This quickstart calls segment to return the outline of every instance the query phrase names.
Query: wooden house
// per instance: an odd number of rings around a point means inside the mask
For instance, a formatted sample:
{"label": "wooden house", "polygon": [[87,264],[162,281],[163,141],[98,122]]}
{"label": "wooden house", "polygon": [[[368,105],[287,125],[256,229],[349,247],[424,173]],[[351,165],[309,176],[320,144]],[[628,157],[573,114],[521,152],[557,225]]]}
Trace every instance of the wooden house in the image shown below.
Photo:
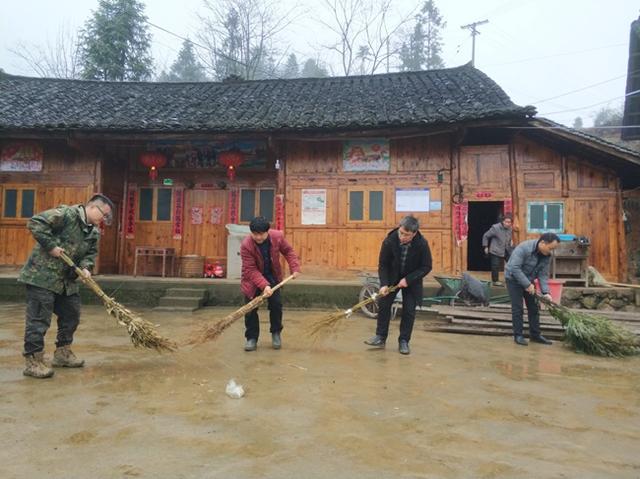
{"label": "wooden house", "polygon": [[117,225],[105,229],[100,252],[100,272],[132,274],[136,245],[174,248],[177,255],[203,255],[211,261],[227,259],[227,223],[245,224],[258,213],[271,219],[275,228],[284,229],[301,257],[305,272],[319,277],[335,271],[375,270],[381,240],[407,213],[417,216],[434,255],[434,270],[443,273],[486,269],[480,243],[482,233],[506,211],[515,215],[517,241],[533,237],[546,230],[591,237],[590,261],[609,279],[625,279],[627,269],[621,191],[640,186],[640,154],[535,116],[535,108],[516,106],[496,83],[469,64],[457,68],[367,76],[209,83],[121,83],[0,76],[0,265],[22,265],[33,243],[24,223],[33,213],[63,203],[83,202],[94,191],[102,191],[116,201],[119,214]]}

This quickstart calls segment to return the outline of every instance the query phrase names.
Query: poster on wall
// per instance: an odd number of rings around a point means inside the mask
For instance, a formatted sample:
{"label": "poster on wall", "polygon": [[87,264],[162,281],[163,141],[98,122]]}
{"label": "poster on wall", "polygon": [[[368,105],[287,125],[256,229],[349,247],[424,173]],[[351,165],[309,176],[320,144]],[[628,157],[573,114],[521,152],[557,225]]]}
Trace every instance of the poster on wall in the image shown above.
{"label": "poster on wall", "polygon": [[389,151],[389,142],[385,139],[363,139],[359,140],[351,140],[343,142],[343,171],[348,172],[361,172],[384,171],[389,171],[390,160]]}
{"label": "poster on wall", "polygon": [[416,189],[408,189],[396,189],[396,212],[430,212],[430,192],[428,188]]}
{"label": "poster on wall", "polygon": [[14,142],[3,147],[0,156],[0,171],[12,171],[33,172],[42,171],[43,155],[43,150],[41,146],[35,143],[29,142]]}
{"label": "poster on wall", "polygon": [[125,235],[126,239],[133,239],[135,236],[136,212],[137,189],[137,185],[131,183],[128,187],[126,203],[125,218]]}
{"label": "poster on wall", "polygon": [[326,189],[302,189],[301,225],[326,225]]}
{"label": "poster on wall", "polygon": [[184,191],[182,188],[174,189],[175,199],[174,203],[173,224],[173,239],[181,239],[183,231],[183,221],[184,199]]}
{"label": "poster on wall", "polygon": [[229,192],[229,224],[237,224],[238,218],[238,191],[235,189],[231,189]]}
{"label": "poster on wall", "polygon": [[199,225],[203,224],[203,207],[199,206],[195,206],[191,208],[190,212],[191,224],[194,225]]}
{"label": "poster on wall", "polygon": [[220,206],[216,206],[211,208],[210,215],[210,223],[215,225],[219,225],[222,224],[223,218],[223,208]]}

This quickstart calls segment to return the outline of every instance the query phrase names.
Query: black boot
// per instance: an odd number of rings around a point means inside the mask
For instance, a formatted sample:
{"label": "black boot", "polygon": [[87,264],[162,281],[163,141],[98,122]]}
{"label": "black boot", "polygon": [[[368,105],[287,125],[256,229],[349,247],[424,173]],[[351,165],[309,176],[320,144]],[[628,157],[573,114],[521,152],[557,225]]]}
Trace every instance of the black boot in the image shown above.
{"label": "black boot", "polygon": [[407,355],[411,354],[410,353],[410,350],[408,342],[409,341],[401,340],[399,342],[399,350],[400,354]]}
{"label": "black boot", "polygon": [[250,338],[246,340],[246,342],[244,348],[245,351],[255,351],[257,348],[257,339]]}
{"label": "black boot", "polygon": [[552,341],[547,339],[542,335],[538,335],[540,336],[533,336],[529,339],[533,342],[534,342],[546,345],[551,345],[552,343]]}
{"label": "black boot", "polygon": [[526,346],[528,345],[528,341],[522,335],[518,335],[514,337],[514,341],[519,345]]}
{"label": "black boot", "polygon": [[375,335],[375,336],[369,339],[364,341],[364,343],[370,346],[375,347],[382,348],[385,346],[386,338],[384,338],[378,335]]}

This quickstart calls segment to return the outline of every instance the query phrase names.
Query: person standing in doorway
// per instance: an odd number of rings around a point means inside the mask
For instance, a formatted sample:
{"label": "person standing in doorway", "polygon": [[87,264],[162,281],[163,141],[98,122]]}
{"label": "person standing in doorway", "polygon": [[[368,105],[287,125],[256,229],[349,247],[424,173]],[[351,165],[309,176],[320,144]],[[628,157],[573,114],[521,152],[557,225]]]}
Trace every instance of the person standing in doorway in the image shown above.
{"label": "person standing in doorway", "polygon": [[[272,348],[281,349],[282,311],[281,289],[273,292],[271,288],[283,280],[283,275],[280,263],[280,253],[285,257],[294,278],[300,276],[300,266],[298,258],[290,244],[286,240],[282,232],[275,230],[270,230],[270,222],[263,217],[256,217],[249,223],[250,233],[242,242],[240,251],[242,263],[241,282],[241,289],[247,303],[262,293],[268,297],[268,306],[270,318],[270,330],[272,337]],[[259,318],[257,308],[245,315],[245,351],[256,351],[259,333]]]}
{"label": "person standing in doorway", "polygon": [[80,319],[80,298],[76,272],[60,259],[62,253],[67,254],[79,267],[85,277],[90,277],[96,261],[100,234],[98,226],[102,223],[110,224],[113,216],[114,206],[110,199],[97,193],[84,205],[62,206],[36,214],[28,221],[27,226],[37,242],[20,273],[18,281],[26,284],[26,316],[24,346],[25,367],[24,375],[36,378],[49,378],[55,373],[44,361],[44,339],[51,322],[52,313],[56,313],[58,326],[56,345],[52,366],[77,368],[84,366],[84,361],[77,358],[70,348]]}
{"label": "person standing in doorway", "polygon": [[508,254],[511,249],[512,243],[512,224],[513,220],[511,214],[505,214],[500,222],[492,225],[490,229],[484,233],[482,240],[482,245],[485,255],[489,255],[491,266],[491,277],[492,281],[495,286],[504,286],[499,280],[499,273],[503,268],[504,261],[508,259]]}
{"label": "person standing in doorway", "polygon": [[411,216],[406,216],[400,222],[399,226],[391,231],[383,241],[380,252],[378,269],[381,288],[379,293],[383,296],[378,300],[379,306],[375,336],[365,341],[367,345],[381,348],[385,346],[388,334],[391,315],[391,308],[398,291],[389,293],[389,287],[397,284],[402,292],[402,310],[400,326],[399,345],[399,352],[406,355],[410,353],[409,344],[414,323],[416,306],[422,303],[423,285],[423,278],[432,270],[432,258],[428,242],[420,233],[418,220]]}
{"label": "person standing in doorway", "polygon": [[542,294],[551,301],[548,282],[549,277],[550,259],[552,252],[560,243],[559,237],[553,233],[544,233],[538,239],[528,240],[521,243],[515,248],[507,264],[505,271],[505,279],[507,288],[511,301],[514,341],[520,345],[527,346],[528,344],[523,334],[523,300],[526,304],[528,316],[530,337],[531,341],[551,346],[552,342],[541,334],[539,320],[539,309],[534,282],[537,278]]}

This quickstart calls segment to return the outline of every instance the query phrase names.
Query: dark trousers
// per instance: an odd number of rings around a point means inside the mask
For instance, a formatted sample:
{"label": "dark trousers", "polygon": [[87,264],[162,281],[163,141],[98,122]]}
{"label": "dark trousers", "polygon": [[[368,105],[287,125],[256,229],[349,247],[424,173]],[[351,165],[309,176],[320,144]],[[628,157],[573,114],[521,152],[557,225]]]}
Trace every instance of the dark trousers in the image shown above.
{"label": "dark trousers", "polygon": [[501,270],[502,272],[503,266],[504,258],[489,253],[490,258],[491,272],[491,278],[494,283],[499,281],[499,274]]}
{"label": "dark trousers", "polygon": [[78,326],[80,318],[80,298],[78,294],[68,295],[60,295],[46,289],[30,285],[26,285],[27,300],[24,345],[24,355],[28,355],[43,351],[45,335],[51,324],[52,313],[56,314],[58,327],[56,343],[57,347],[69,345],[73,342],[73,336]]}
{"label": "dark trousers", "polygon": [[[267,299],[270,319],[270,332],[273,333],[279,332],[283,329],[282,322],[282,308],[281,291],[277,290]],[[259,324],[258,307],[245,315],[245,335],[246,339],[258,339],[259,335]],[[244,297],[246,303],[250,302],[253,298]],[[261,291],[258,291],[256,296],[260,295]]]}
{"label": "dark trousers", "polygon": [[[415,312],[417,304],[417,299],[409,288],[402,288],[402,312],[401,316],[399,341],[410,341],[415,318]],[[391,308],[398,291],[389,294],[381,298],[378,302],[379,308],[377,320],[376,335],[386,339],[388,335],[391,315]]]}
{"label": "dark trousers", "polygon": [[507,280],[506,285],[511,300],[512,316],[512,320],[514,337],[523,335],[523,314],[524,316],[523,299],[526,304],[529,326],[530,337],[538,337],[541,335],[539,321],[539,308],[537,300],[534,295],[525,292],[524,288],[516,282]]}

